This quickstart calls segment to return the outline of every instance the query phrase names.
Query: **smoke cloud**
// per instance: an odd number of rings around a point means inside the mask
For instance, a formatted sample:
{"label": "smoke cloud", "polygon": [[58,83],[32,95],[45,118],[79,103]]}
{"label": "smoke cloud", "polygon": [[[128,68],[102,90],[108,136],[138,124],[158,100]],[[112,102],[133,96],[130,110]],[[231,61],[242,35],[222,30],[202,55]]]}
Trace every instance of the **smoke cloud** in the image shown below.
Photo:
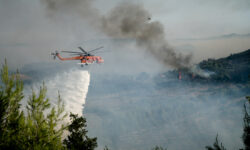
{"label": "smoke cloud", "polygon": [[92,0],[55,0],[41,0],[41,2],[45,4],[48,11],[48,15],[52,16],[57,14],[55,12],[64,14],[71,14],[71,15],[75,13],[77,14],[81,14],[81,17],[84,17],[84,19],[88,19],[92,18],[95,19],[98,17],[96,12],[98,11],[92,7]]}
{"label": "smoke cloud", "polygon": [[173,48],[169,46],[165,37],[164,28],[160,22],[156,21],[150,22],[150,14],[142,6],[129,3],[123,3],[113,9],[110,14],[103,18],[103,31],[112,37],[128,37],[135,38],[137,45],[145,49],[150,52],[159,60],[165,64],[172,67],[179,69],[188,67],[192,55],[184,56],[181,53],[177,54]]}
{"label": "smoke cloud", "polygon": [[140,49],[144,49],[149,52],[158,60],[166,65],[176,69],[184,69],[189,67],[192,55],[184,55],[175,51],[167,42],[165,35],[164,26],[160,22],[156,21],[151,21],[151,15],[143,6],[136,4],[126,2],[120,3],[115,7],[106,15],[102,15],[96,11],[93,7],[93,1],[87,0],[79,1],[81,0],[66,1],[68,0],[40,0],[46,4],[46,8],[48,9],[49,15],[63,14],[70,15],[78,15],[90,23],[92,27],[100,31],[106,35],[112,38],[130,38],[135,39],[137,45]]}
{"label": "smoke cloud", "polygon": [[245,85],[228,83],[204,84],[200,82],[180,81],[175,77],[167,76],[150,76],[145,73],[137,76],[113,74],[102,76],[104,75],[94,74],[91,77],[93,81],[89,89],[87,106],[84,110],[88,123],[88,127],[90,136],[97,136],[100,149],[106,145],[111,149],[120,149],[139,150],[152,149],[153,145],[158,145],[168,149],[181,150],[189,150],[204,149],[206,145],[212,145],[218,133],[219,139],[227,149],[235,149],[242,146],[241,136],[242,134],[242,119],[243,117],[242,108],[245,101],[245,95],[249,95],[249,90],[243,90]]}

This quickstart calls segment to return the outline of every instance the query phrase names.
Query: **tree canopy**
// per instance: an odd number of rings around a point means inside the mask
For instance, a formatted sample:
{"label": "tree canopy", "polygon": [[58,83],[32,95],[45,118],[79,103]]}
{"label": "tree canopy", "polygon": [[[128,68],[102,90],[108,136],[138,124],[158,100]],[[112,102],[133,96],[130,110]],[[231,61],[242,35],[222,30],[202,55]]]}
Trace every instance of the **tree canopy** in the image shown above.
{"label": "tree canopy", "polygon": [[[40,88],[39,92],[37,93],[33,90],[28,100],[27,105],[24,110],[20,108],[22,107],[20,102],[24,99],[23,88],[23,84],[19,77],[19,73],[17,71],[16,75],[10,75],[8,69],[6,60],[2,67],[1,71],[0,90],[0,149],[25,150],[41,150],[39,149],[48,150],[73,149],[74,150],[81,149],[92,150],[97,147],[97,138],[90,138],[85,134],[87,134],[86,125],[86,120],[84,117],[80,117],[76,114],[71,114],[72,122],[71,124],[66,124],[64,120],[67,115],[64,111],[64,105],[59,94],[57,104],[56,106],[52,106],[49,99],[47,98],[46,93],[47,90],[44,83]],[[68,130],[69,132],[68,137],[63,141],[63,134]]]}

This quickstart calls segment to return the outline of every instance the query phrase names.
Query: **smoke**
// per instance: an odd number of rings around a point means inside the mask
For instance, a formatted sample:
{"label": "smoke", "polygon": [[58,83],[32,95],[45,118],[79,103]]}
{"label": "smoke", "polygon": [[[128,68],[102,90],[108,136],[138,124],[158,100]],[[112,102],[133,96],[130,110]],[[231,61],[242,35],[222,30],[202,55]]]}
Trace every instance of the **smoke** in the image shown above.
{"label": "smoke", "polygon": [[[47,88],[47,94],[49,98],[51,101],[52,105],[57,105],[58,94],[58,90],[65,105],[65,110],[68,114],[71,112],[77,114],[81,116],[82,115],[83,107],[87,94],[90,81],[90,75],[88,71],[81,70],[77,69],[73,69],[71,70],[66,72],[66,71],[62,73],[57,73],[55,76],[51,77],[44,77],[43,79]],[[42,81],[37,81],[39,82],[32,83],[32,88],[37,92],[42,84]],[[26,96],[28,92],[30,95],[30,85],[29,85],[25,87],[25,90]]]}
{"label": "smoke", "polygon": [[241,138],[242,132],[242,117],[243,119],[242,107],[245,101],[245,95],[249,95],[249,90],[244,90],[246,85],[242,84],[236,84],[212,83],[206,84],[191,82],[183,80],[180,83],[176,77],[167,76],[163,77],[159,76],[151,76],[145,73],[137,76],[131,75],[120,75],[112,73],[104,76],[96,74],[91,77],[93,82],[89,90],[87,107],[83,110],[88,122],[89,135],[98,137],[99,150],[106,145],[111,149],[121,149],[140,150],[151,149],[155,144],[169,149],[184,150],[204,149],[205,145],[212,145],[217,133],[222,144],[229,149],[235,149],[242,146]]}
{"label": "smoke", "polygon": [[96,9],[93,8],[92,5],[93,0],[55,0],[41,0],[41,2],[45,4],[48,11],[48,15],[51,17],[55,16],[54,15],[58,16],[57,13],[65,15],[70,14],[70,15],[79,14],[86,20],[86,19],[89,21],[97,19],[99,17]]}
{"label": "smoke", "polygon": [[200,76],[201,77],[207,78],[212,77],[210,76],[215,74],[215,72],[210,71],[201,69],[198,65],[194,65],[190,68],[190,72],[195,74],[196,75]]}
{"label": "smoke", "polygon": [[140,47],[144,48],[148,51],[152,53],[156,58],[165,64],[172,67],[177,69],[184,68],[188,67],[192,55],[184,56],[181,53],[177,54],[175,50],[168,44],[166,39],[163,25],[157,21],[150,22],[150,15],[148,11],[140,5],[137,5],[129,3],[122,3],[114,8],[108,16],[103,18],[103,31],[112,37],[128,37],[135,38],[136,44]]}
{"label": "smoke", "polygon": [[135,39],[138,49],[144,49],[149,52],[158,60],[164,64],[173,68],[178,69],[189,68],[192,55],[184,55],[175,51],[167,42],[165,35],[164,26],[160,22],[156,21],[151,21],[151,15],[142,5],[125,2],[119,4],[115,7],[106,15],[102,15],[96,11],[93,7],[93,1],[87,0],[79,1],[81,0],[66,1],[68,0],[42,0],[42,2],[46,4],[46,8],[48,9],[49,15],[53,16],[54,15],[73,15],[73,16],[77,15],[89,23],[93,27],[108,36],[112,38],[130,38]]}

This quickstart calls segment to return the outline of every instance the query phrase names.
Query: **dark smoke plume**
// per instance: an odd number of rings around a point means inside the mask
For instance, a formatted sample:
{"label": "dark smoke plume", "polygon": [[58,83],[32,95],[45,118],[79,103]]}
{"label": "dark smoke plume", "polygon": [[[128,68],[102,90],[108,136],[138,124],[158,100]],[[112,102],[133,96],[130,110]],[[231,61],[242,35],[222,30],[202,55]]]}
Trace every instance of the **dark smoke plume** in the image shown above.
{"label": "dark smoke plume", "polygon": [[152,22],[149,21],[150,15],[142,6],[129,3],[123,3],[118,6],[114,8],[108,16],[103,17],[102,23],[103,27],[103,31],[108,35],[112,37],[128,37],[135,38],[138,46],[144,48],[150,52],[159,60],[165,64],[178,69],[184,68],[188,67],[189,63],[190,63],[191,55],[187,56],[184,56],[175,52],[174,49],[169,46],[166,40],[163,25],[159,22],[156,21]]}
{"label": "dark smoke plume", "polygon": [[55,19],[58,15],[59,17],[59,14],[63,16],[63,15],[67,15],[72,16],[77,15],[81,17],[85,20],[92,24],[94,21],[99,20],[100,14],[99,16],[98,10],[92,7],[93,0],[39,0],[46,6],[48,15],[51,17],[56,17],[52,19]]}
{"label": "dark smoke plume", "polygon": [[168,66],[178,69],[187,69],[190,65],[191,55],[184,56],[180,53],[178,53],[170,46],[169,46],[165,37],[164,27],[160,22],[156,21],[151,21],[149,12],[142,6],[140,5],[129,3],[121,3],[117,6],[111,10],[111,12],[107,15],[103,16],[93,9],[92,4],[90,0],[41,0],[45,2],[50,13],[64,12],[68,12],[75,13],[84,18],[90,20],[91,25],[96,25],[96,29],[98,29],[107,35],[113,38],[135,38],[137,46],[148,51],[153,55],[161,62]]}

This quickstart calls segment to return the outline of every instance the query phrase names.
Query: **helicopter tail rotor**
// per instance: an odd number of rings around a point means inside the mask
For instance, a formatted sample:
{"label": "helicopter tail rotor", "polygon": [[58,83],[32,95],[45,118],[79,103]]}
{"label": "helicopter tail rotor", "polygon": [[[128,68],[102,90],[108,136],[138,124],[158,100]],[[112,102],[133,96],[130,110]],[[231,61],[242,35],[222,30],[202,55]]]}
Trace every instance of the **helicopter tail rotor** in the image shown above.
{"label": "helicopter tail rotor", "polygon": [[55,51],[55,53],[51,53],[51,56],[52,54],[54,61],[59,53],[57,52],[59,51]]}

